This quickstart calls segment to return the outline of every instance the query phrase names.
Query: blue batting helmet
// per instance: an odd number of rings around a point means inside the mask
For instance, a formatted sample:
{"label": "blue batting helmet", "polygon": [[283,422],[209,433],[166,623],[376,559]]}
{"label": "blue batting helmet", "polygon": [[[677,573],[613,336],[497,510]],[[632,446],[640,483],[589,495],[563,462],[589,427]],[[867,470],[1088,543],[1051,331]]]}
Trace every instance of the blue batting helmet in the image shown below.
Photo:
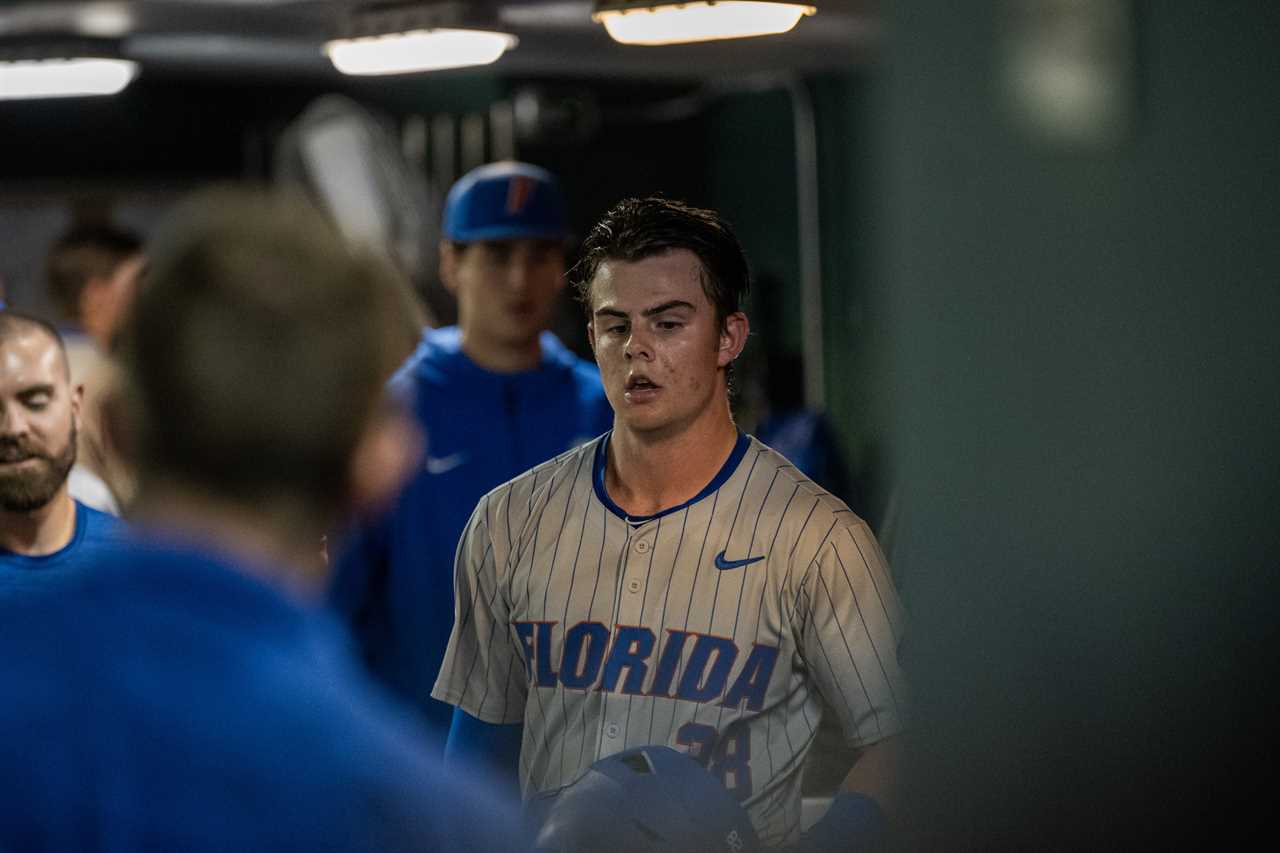
{"label": "blue batting helmet", "polygon": [[594,763],[582,777],[562,788],[539,795],[530,801],[527,814],[531,825],[538,830],[534,849],[540,853],[755,853],[759,841],[744,810],[712,775],[689,756],[664,746],[643,746],[609,756]]}

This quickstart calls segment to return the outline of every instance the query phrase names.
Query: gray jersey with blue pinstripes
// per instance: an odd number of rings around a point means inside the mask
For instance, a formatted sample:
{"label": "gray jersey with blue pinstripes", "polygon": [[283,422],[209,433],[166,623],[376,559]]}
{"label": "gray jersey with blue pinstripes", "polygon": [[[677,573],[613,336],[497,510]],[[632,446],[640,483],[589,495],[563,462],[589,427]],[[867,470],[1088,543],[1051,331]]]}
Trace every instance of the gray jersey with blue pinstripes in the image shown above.
{"label": "gray jersey with blue pinstripes", "polygon": [[571,782],[598,758],[640,744],[666,744],[698,756],[745,805],[766,844],[795,841],[800,817],[800,768],[819,723],[823,699],[838,714],[849,743],[865,746],[901,731],[906,695],[896,653],[903,636],[904,616],[880,549],[866,524],[771,449],[744,434],[715,481],[688,503],[651,517],[629,519],[609,498],[602,482],[607,435],[525,473],[482,498],[459,544],[456,569],[457,607],[454,629],[434,695],[489,723],[524,723],[520,773],[525,796]]}

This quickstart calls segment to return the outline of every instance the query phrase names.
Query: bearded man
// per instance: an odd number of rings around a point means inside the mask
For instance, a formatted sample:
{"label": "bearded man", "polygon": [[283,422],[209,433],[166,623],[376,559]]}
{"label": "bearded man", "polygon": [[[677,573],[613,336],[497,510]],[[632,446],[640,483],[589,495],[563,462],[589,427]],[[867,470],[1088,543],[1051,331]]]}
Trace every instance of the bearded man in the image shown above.
{"label": "bearded man", "polygon": [[65,348],[56,330],[44,321],[11,311],[0,313],[0,592],[48,584],[75,574],[92,561],[92,556],[103,544],[119,537],[124,526],[117,519],[74,500],[68,490],[68,475],[74,466],[84,389],[71,383]]}

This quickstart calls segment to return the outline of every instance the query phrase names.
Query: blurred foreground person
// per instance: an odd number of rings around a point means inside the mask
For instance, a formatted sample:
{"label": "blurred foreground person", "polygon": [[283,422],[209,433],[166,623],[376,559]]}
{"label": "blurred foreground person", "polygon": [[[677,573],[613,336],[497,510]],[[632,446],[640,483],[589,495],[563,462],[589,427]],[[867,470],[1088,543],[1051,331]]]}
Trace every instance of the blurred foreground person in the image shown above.
{"label": "blurred foreground person", "polygon": [[82,422],[83,386],[72,384],[65,350],[56,330],[44,322],[12,311],[0,312],[0,595],[66,580],[93,562],[100,550],[119,535],[121,522],[72,498],[68,477],[77,460],[77,438]]}
{"label": "blurred foreground person", "polygon": [[74,225],[53,244],[47,256],[45,274],[49,299],[57,310],[73,383],[84,387],[77,460],[69,479],[72,496],[88,505],[118,515],[133,496],[132,476],[103,431],[99,403],[109,394],[114,378],[110,355],[136,291],[137,282],[146,264],[141,237],[129,230],[109,224]]}
{"label": "blurred foreground person", "polygon": [[440,274],[445,286],[458,298],[458,326],[429,330],[392,381],[393,393],[410,402],[427,444],[423,463],[385,516],[357,525],[338,552],[331,604],[351,625],[372,672],[415,706],[434,728],[442,751],[453,708],[430,697],[454,620],[453,569],[456,546],[470,512],[482,495],[502,482],[607,430],[613,419],[595,366],[576,357],[548,330],[556,302],[565,284],[564,244],[569,234],[565,204],[558,181],[547,171],[529,164],[506,161],[479,167],[456,181],[445,204]]}
{"label": "blurred foreground person", "polygon": [[340,511],[389,495],[415,451],[414,431],[383,403],[382,386],[395,361],[386,348],[398,298],[386,268],[349,248],[312,208],[286,198],[230,189],[209,192],[180,207],[154,245],[153,261],[122,339],[121,432],[137,465],[139,535],[107,552],[75,588],[0,602],[0,729],[8,746],[0,760],[0,849],[31,851],[453,851],[506,850],[504,811],[494,796],[443,779],[404,713],[370,684],[348,652],[344,634],[317,603],[324,568],[315,544]]}

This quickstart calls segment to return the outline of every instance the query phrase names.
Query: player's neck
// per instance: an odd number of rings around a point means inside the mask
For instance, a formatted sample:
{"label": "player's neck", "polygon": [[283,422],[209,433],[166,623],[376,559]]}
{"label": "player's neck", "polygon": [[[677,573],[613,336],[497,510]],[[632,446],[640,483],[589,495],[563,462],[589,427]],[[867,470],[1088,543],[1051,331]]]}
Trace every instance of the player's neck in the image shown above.
{"label": "player's neck", "polygon": [[710,407],[702,416],[682,429],[669,433],[638,433],[616,425],[610,439],[605,485],[611,499],[629,515],[650,515],[684,503],[696,496],[716,475],[730,456],[739,436],[726,402],[723,407]]}
{"label": "player's neck", "polygon": [[320,594],[327,572],[322,555],[321,529],[305,513],[278,500],[268,500],[257,506],[249,507],[173,483],[148,484],[132,508],[131,519],[162,533],[175,534],[231,556],[245,572],[304,598],[314,598]]}
{"label": "player's neck", "polygon": [[513,342],[487,339],[464,328],[461,335],[461,347],[464,354],[473,362],[484,369],[498,373],[514,373],[528,371],[537,368],[541,361],[541,346],[537,336],[527,341]]}
{"label": "player's neck", "polygon": [[74,535],[76,524],[76,508],[65,481],[54,498],[38,509],[28,512],[16,513],[0,510],[0,547],[12,553],[28,556],[44,556],[55,553],[68,545]]}

